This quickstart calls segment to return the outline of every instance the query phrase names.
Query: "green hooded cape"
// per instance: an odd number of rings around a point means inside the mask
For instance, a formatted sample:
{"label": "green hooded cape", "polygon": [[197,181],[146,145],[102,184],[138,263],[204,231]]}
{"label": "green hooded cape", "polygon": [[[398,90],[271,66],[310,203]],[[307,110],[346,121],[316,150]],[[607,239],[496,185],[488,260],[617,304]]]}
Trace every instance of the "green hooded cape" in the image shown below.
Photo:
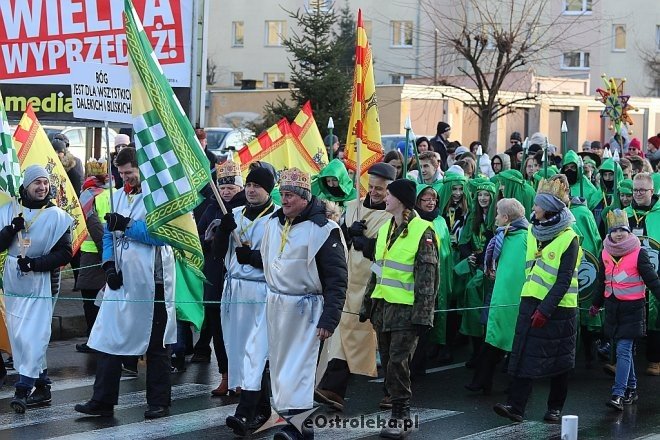
{"label": "green hooded cape", "polygon": [[[590,181],[585,175],[582,176],[583,186],[583,198],[587,201],[587,205],[590,210],[593,210],[602,199],[602,194]],[[564,156],[562,164],[562,168],[569,164],[575,164],[577,168],[579,163],[577,152],[570,149]],[[579,181],[570,186],[571,197],[580,197],[580,183]]]}
{"label": "green hooded cape", "polygon": [[[313,178],[311,185],[311,191],[313,195],[323,199],[335,202],[344,203],[348,201],[356,199],[357,193],[354,185],[349,176],[344,164],[338,159],[333,159],[329,164],[320,171],[318,175]],[[345,195],[340,197],[330,193],[324,181],[325,177],[333,177],[337,179],[339,183],[339,187]]]}
{"label": "green hooded cape", "polygon": [[499,180],[500,186],[504,186],[502,193],[502,198],[512,198],[516,199],[524,206],[526,218],[530,218],[536,193],[534,189],[523,179],[523,175],[517,170],[505,170],[499,174],[500,178]]}
{"label": "green hooded cape", "polygon": [[450,172],[445,174],[441,186],[438,191],[438,199],[439,197],[438,205],[441,215],[445,210],[451,199],[452,191],[453,186],[461,185],[463,187],[464,195],[468,203],[468,211],[471,206],[470,188],[467,184],[469,179],[461,175]]}
{"label": "green hooded cape", "polygon": [[[443,310],[447,309],[447,299],[451,294],[453,283],[453,259],[449,231],[445,220],[439,213],[432,222],[434,230],[438,239],[439,259],[439,286],[437,296],[437,310]],[[430,335],[431,342],[440,345],[446,344],[446,322],[447,316],[446,312],[435,313],[434,320],[434,325]],[[428,188],[434,189],[432,185],[418,183],[416,193],[418,198],[421,192]]]}
{"label": "green hooded cape", "polygon": [[[603,205],[598,219],[598,213],[596,208],[593,214],[596,218],[597,225],[600,225],[601,221],[606,223],[606,217],[608,212],[613,209],[621,209],[620,199],[613,199],[613,191],[609,192],[606,191],[602,174],[605,171],[616,172],[616,178],[617,188],[624,179],[624,175],[621,166],[615,163],[612,158],[607,158],[601,165],[599,169],[600,186],[599,191],[598,203]],[[609,198],[609,204],[606,202]],[[607,229],[605,224],[605,229]]]}

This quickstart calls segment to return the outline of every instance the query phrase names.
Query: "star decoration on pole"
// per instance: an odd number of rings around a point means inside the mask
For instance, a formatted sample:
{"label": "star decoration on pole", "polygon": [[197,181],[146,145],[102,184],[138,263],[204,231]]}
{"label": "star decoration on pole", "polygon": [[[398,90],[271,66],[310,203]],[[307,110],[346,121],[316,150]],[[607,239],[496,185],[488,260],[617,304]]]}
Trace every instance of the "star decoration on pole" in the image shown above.
{"label": "star decoration on pole", "polygon": [[610,121],[610,129],[620,135],[623,126],[634,125],[632,119],[628,113],[638,109],[629,104],[630,95],[624,94],[624,86],[626,79],[621,79],[618,84],[615,78],[608,78],[603,73],[602,78],[605,84],[605,89],[599,88],[595,91],[601,96],[596,98],[596,100],[606,105],[601,113],[601,117],[607,117]]}

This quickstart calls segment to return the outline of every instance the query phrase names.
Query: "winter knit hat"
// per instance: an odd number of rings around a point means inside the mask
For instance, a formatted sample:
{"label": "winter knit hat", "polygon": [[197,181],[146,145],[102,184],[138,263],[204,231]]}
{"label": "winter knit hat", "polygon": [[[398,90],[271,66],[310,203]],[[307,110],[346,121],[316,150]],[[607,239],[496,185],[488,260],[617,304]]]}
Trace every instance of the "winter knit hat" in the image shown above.
{"label": "winter knit hat", "polygon": [[57,139],[53,139],[51,143],[56,153],[66,153],[66,144],[63,140]]}
{"label": "winter knit hat", "polygon": [[648,139],[648,143],[652,144],[655,148],[660,148],[660,136],[654,136]]}
{"label": "winter knit hat", "polygon": [[248,175],[246,179],[246,183],[254,183],[262,187],[266,192],[271,193],[275,185],[274,178],[270,171],[265,168],[254,168]]}
{"label": "winter knit hat", "polygon": [[309,174],[295,167],[290,169],[282,171],[280,175],[280,192],[284,191],[288,191],[293,193],[308,201],[310,201],[312,197],[311,190],[311,180]]}
{"label": "winter knit hat", "polygon": [[416,200],[416,183],[408,179],[398,179],[389,184],[387,188],[391,195],[395,197],[408,209],[414,209]]}
{"label": "winter knit hat", "polygon": [[30,166],[25,169],[23,177],[23,187],[26,188],[34,181],[40,178],[44,178],[49,179],[49,174],[45,168],[39,165],[34,164]]}
{"label": "winter knit hat", "polygon": [[449,124],[445,122],[441,121],[437,123],[437,134],[443,134],[451,130],[451,128]]}
{"label": "winter knit hat", "polygon": [[390,181],[396,180],[396,168],[387,163],[379,162],[369,167],[368,174],[380,177]]}

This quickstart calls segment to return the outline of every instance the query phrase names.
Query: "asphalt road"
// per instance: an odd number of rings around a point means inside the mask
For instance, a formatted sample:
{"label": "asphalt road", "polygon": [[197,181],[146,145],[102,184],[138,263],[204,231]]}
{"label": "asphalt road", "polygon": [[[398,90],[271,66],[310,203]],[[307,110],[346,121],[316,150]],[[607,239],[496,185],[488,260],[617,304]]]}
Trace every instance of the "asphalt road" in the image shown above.
{"label": "asphalt road", "polygon": [[[80,416],[72,406],[90,399],[95,365],[94,355],[75,353],[74,345],[78,340],[52,342],[48,354],[49,372],[53,382],[53,401],[50,407],[30,410],[24,415],[15,415],[8,405],[13,389],[7,384],[0,391],[0,440],[61,438],[72,439],[207,439],[230,439],[235,437],[224,425],[225,416],[233,414],[237,401],[236,397],[212,398],[209,393],[220,382],[215,361],[208,364],[189,364],[186,372],[173,375],[173,402],[170,417],[146,422],[142,416],[146,407],[144,364],[140,364],[140,376],[135,379],[122,379],[120,401],[113,418],[104,419]],[[548,390],[547,380],[537,382],[523,424],[513,424],[497,416],[492,410],[493,403],[506,400],[507,376],[499,373],[491,396],[476,395],[464,390],[463,384],[468,383],[473,373],[457,361],[467,358],[466,347],[456,355],[457,363],[442,367],[432,367],[413,383],[412,415],[418,417],[419,429],[408,438],[421,439],[560,439],[560,426],[542,422]],[[613,380],[598,369],[586,370],[580,360],[571,380],[569,395],[563,414],[579,415],[579,439],[660,439],[660,377],[644,376],[643,350],[639,350],[638,364],[640,401],[620,413],[605,407]],[[346,409],[343,414],[334,413],[322,406],[314,413],[319,424],[339,419],[347,427],[316,429],[314,438],[335,440],[359,438],[378,438],[377,418],[386,417],[388,413],[377,408],[382,395],[382,383],[364,378],[354,378],[349,387]],[[271,438],[277,427],[252,436],[252,438]],[[10,371],[9,385],[15,380],[15,371]]]}

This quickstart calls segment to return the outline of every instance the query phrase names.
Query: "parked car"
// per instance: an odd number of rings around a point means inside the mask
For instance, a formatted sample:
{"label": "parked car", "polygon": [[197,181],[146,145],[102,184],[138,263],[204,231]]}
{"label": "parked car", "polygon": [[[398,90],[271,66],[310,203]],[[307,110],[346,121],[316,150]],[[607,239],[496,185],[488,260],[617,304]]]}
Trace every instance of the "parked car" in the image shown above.
{"label": "parked car", "polygon": [[255,133],[249,129],[241,128],[208,127],[204,129],[207,136],[207,149],[212,152],[222,161],[226,160],[230,151],[238,151],[255,137]]}
{"label": "parked car", "polygon": [[[406,136],[405,134],[395,134],[391,135],[381,135],[381,141],[382,145],[384,154],[389,153],[388,152],[396,149],[399,142],[405,142]],[[411,139],[411,142],[414,142],[416,138],[422,137],[422,135],[419,135]],[[432,137],[426,136],[429,140]]]}
{"label": "parked car", "polygon": [[[69,149],[72,154],[80,159],[84,163],[87,161],[88,157],[86,157],[86,133],[87,127],[67,127],[60,132],[68,137],[70,144]],[[102,143],[101,156],[102,158],[106,157],[106,142],[105,129],[102,129]],[[109,138],[111,150],[114,145],[114,140],[117,133],[114,129],[109,129]]]}

